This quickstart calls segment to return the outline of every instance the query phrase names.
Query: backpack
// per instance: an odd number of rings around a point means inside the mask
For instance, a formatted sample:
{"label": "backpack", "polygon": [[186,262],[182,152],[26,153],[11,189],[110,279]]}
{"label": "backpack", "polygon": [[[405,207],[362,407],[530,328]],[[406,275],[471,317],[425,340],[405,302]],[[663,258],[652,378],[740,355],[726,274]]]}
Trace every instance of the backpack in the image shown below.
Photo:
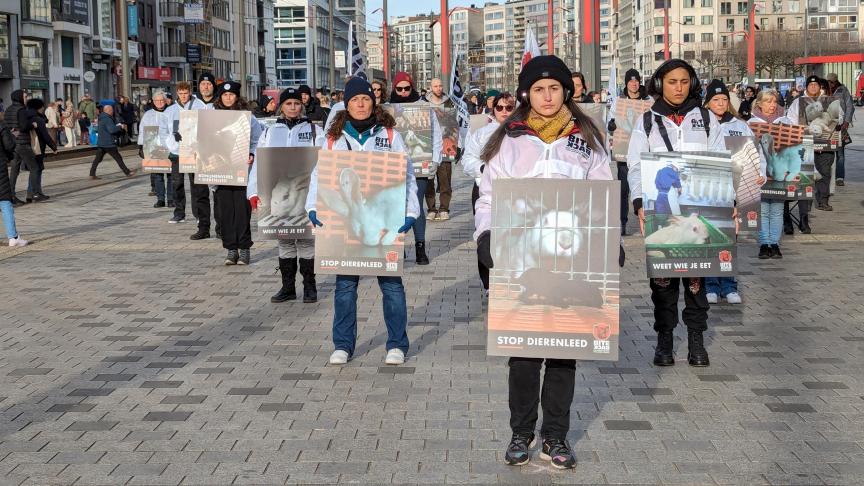
{"label": "backpack", "polygon": [[15,154],[15,150],[17,143],[15,136],[11,132],[8,127],[4,126],[0,130],[0,148],[5,156],[10,160],[14,159]]}
{"label": "backpack", "polygon": [[[654,118],[658,119],[658,124],[660,132],[669,153],[674,151],[672,145],[660,116],[656,114],[652,117],[653,112],[650,109],[643,114],[643,121],[646,137],[649,137],[653,125],[652,118]],[[700,112],[702,117],[706,132],[706,138],[710,138],[710,114],[707,109],[703,107],[699,107]]]}

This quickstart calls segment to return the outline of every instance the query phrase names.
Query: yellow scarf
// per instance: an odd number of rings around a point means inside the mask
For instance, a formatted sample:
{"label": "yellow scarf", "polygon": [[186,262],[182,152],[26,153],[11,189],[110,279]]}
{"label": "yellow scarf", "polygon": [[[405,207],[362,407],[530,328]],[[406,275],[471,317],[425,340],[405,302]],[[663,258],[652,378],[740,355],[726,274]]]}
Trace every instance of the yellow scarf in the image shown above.
{"label": "yellow scarf", "polygon": [[575,124],[572,119],[572,115],[566,105],[562,105],[558,113],[551,118],[545,118],[537,114],[532,109],[525,123],[546,143],[550,143],[562,137],[570,134]]}

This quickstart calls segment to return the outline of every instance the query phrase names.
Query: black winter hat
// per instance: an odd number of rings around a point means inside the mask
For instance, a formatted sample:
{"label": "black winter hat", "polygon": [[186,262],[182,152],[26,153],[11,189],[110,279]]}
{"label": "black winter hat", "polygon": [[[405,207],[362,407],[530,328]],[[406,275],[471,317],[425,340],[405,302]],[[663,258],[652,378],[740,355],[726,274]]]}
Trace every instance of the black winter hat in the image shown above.
{"label": "black winter hat", "polygon": [[217,95],[220,96],[225,92],[230,92],[236,95],[240,96],[241,87],[241,83],[234,81],[227,81],[222,83],[217,86],[216,91]]}
{"label": "black winter hat", "polygon": [[300,85],[297,91],[301,94],[305,94],[304,93],[310,96],[312,95],[312,91],[310,87],[307,85]]}
{"label": "black winter hat", "polygon": [[[284,102],[290,99],[294,99],[300,101],[301,101],[301,94],[299,90],[294,88],[285,88],[281,93],[279,99],[279,107],[281,107]],[[278,112],[278,106],[277,109]]]}
{"label": "black winter hat", "polygon": [[527,102],[528,98],[528,92],[533,84],[542,79],[553,79],[559,81],[564,89],[568,91],[565,98],[569,98],[575,90],[570,71],[564,62],[556,56],[552,55],[542,55],[533,58],[524,66],[519,74],[518,81],[518,95],[521,100]]}
{"label": "black winter hat", "polygon": [[729,91],[725,83],[718,79],[713,79],[708,85],[705,92],[705,103],[709,102],[714,96],[720,94],[725,95],[728,99],[730,95]]}
{"label": "black winter hat", "polygon": [[205,72],[200,75],[198,82],[199,84],[204,81],[208,81],[215,85],[216,83],[215,78],[213,74],[209,72]]}
{"label": "black winter hat", "polygon": [[346,83],[344,91],[343,100],[346,106],[351,99],[352,98],[359,95],[366,95],[371,98],[373,107],[375,106],[375,97],[370,83],[364,79],[359,77],[353,77]]}
{"label": "black winter hat", "polygon": [[625,83],[625,84],[631,80],[634,79],[641,83],[641,76],[639,72],[635,69],[632,68],[627,71],[626,71],[624,79]]}

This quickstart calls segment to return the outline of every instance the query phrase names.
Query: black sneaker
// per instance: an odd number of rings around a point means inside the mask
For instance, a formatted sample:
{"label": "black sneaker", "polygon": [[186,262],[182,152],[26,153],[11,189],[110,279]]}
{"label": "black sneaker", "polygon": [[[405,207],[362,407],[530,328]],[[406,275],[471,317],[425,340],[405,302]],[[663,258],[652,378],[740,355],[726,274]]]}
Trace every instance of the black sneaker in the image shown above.
{"label": "black sneaker", "polygon": [[530,450],[536,443],[534,434],[522,435],[514,433],[511,439],[511,441],[505,453],[505,463],[509,465],[518,466],[526,464],[530,461]]}
{"label": "black sneaker", "polygon": [[573,469],[576,465],[576,459],[569,445],[565,440],[557,439],[546,439],[543,443],[540,458],[551,461],[552,466],[559,469]]}
{"label": "black sneaker", "polygon": [[769,259],[771,256],[771,249],[769,245],[765,244],[761,245],[760,246],[760,250],[758,256],[759,259]]}
{"label": "black sneaker", "polygon": [[226,256],[224,264],[227,265],[236,265],[238,262],[239,258],[239,254],[237,250],[228,250],[227,256]]}
{"label": "black sneaker", "polygon": [[779,245],[775,244],[771,246],[771,258],[774,259],[782,259],[783,257],[782,253],[781,253]]}

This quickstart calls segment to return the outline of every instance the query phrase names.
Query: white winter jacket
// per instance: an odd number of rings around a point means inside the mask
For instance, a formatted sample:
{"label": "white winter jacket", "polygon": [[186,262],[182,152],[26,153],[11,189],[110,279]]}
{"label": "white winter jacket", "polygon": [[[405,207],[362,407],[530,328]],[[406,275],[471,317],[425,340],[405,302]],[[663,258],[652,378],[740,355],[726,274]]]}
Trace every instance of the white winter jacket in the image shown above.
{"label": "white winter jacket", "polygon": [[462,157],[463,170],[465,174],[475,179],[476,184],[479,186],[482,174],[482,168],[485,163],[479,158],[486,144],[500,124],[493,119],[485,126],[477,130],[469,136],[465,151]]}
{"label": "white winter jacket", "polygon": [[[277,123],[263,131],[260,137],[256,148],[271,147],[310,147],[318,145],[321,139],[325,137],[323,130],[319,127],[305,120],[292,128],[290,128],[283,123]],[[247,199],[258,195],[257,186],[257,159],[253,161],[248,180],[247,191]]]}
{"label": "white winter jacket", "polygon": [[[483,232],[491,229],[492,182],[497,179],[545,178],[556,179],[612,180],[609,157],[605,150],[591,150],[581,133],[576,132],[547,144],[533,134],[527,133],[518,134],[510,133],[505,136],[497,153],[486,165],[482,175],[479,190],[480,196],[475,205],[475,241]],[[601,142],[595,141],[596,145],[602,147]]]}
{"label": "white winter jacket", "polygon": [[659,116],[667,133],[674,152],[695,151],[714,151],[719,152],[726,151],[724,135],[715,116],[709,112],[708,116],[710,133],[706,134],[702,111],[696,106],[686,113],[680,125],[676,125],[672,120],[657,111],[658,107],[656,103],[648,113],[652,113],[652,122],[651,133],[646,136],[644,124],[644,115],[639,118],[632,132],[627,157],[628,171],[628,180],[630,188],[631,200],[641,199],[643,195],[641,185],[641,154],[648,152],[669,152],[662,136],[655,115]]}
{"label": "white winter jacket", "polygon": [[[373,151],[405,153],[407,162],[406,172],[407,176],[406,185],[406,216],[417,218],[420,214],[420,207],[417,195],[417,185],[413,170],[413,164],[407,153],[407,149],[401,135],[393,128],[392,133],[392,144],[388,137],[388,130],[381,127],[374,127],[377,131],[362,144],[355,138],[344,131],[339,139],[335,140],[332,147],[333,150]],[[309,191],[305,207],[307,213],[316,209],[318,181],[318,171],[316,166],[312,173]],[[318,144],[324,150],[329,150],[327,136],[320,138]]]}

